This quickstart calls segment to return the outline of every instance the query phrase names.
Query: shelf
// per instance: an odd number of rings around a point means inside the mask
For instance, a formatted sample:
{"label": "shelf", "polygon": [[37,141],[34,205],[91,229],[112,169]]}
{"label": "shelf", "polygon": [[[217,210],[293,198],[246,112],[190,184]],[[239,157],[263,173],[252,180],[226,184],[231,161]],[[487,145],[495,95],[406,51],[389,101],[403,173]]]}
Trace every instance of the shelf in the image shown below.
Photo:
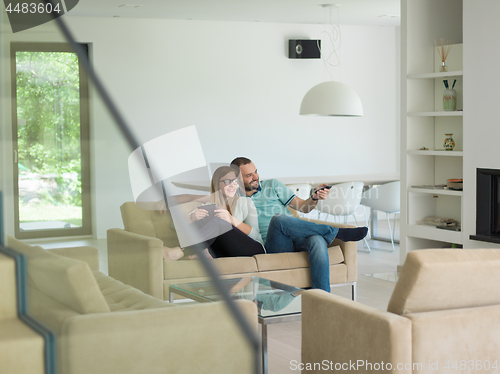
{"label": "shelf", "polygon": [[444,242],[448,243],[463,244],[462,233],[461,231],[456,231],[441,229],[435,227],[423,225],[414,224],[407,226],[407,235],[411,237],[426,239]]}
{"label": "shelf", "polygon": [[453,71],[449,72],[428,73],[418,74],[410,74],[406,77],[409,79],[433,79],[451,77],[463,76],[463,71]]}
{"label": "shelf", "polygon": [[[470,110],[464,97],[468,86],[464,84],[466,70],[463,61],[463,31],[461,5],[457,7],[453,0],[431,1],[401,0],[401,50],[408,58],[401,62],[401,110],[403,114],[401,120],[401,168],[402,172],[401,215],[401,261],[410,251],[428,248],[450,247],[454,244],[463,245],[468,239],[463,232],[421,224],[426,217],[436,216],[464,222],[467,195],[462,191],[445,188],[448,179],[464,177],[464,159],[467,154],[465,145],[467,136],[465,129],[467,122],[463,110]],[[437,50],[439,46],[437,37],[442,37],[445,28],[447,38],[460,41],[448,46],[449,50],[446,60],[447,72],[440,72],[442,62]],[[456,110],[444,111],[443,99],[445,87],[443,80],[456,90]],[[452,134],[456,145],[453,151],[445,151],[444,146],[445,134]],[[451,8],[453,12],[454,17],[449,17]],[[443,19],[447,20],[444,28]],[[438,188],[432,185],[444,186]]]}
{"label": "shelf", "polygon": [[410,192],[424,194],[441,195],[456,196],[460,197],[463,196],[463,191],[445,189],[421,188],[413,187],[409,187],[407,192]]}
{"label": "shelf", "polygon": [[435,150],[409,150],[406,152],[410,155],[427,156],[437,156],[456,157],[463,157],[463,151],[457,151]]}
{"label": "shelf", "polygon": [[406,114],[410,117],[439,117],[444,116],[442,117],[455,116],[463,116],[463,111],[457,111],[459,110],[455,111],[444,111],[424,112],[409,112]]}

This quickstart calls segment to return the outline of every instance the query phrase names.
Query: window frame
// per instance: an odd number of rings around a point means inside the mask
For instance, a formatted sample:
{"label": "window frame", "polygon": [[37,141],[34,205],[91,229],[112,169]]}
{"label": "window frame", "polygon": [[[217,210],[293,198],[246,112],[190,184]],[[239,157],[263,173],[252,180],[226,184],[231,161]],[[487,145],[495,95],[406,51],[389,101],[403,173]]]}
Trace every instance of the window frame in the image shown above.
{"label": "window frame", "polygon": [[[82,226],[77,228],[57,229],[29,230],[30,231],[20,230],[19,213],[19,186],[17,157],[18,153],[17,89],[16,68],[16,52],[66,52],[75,53],[69,43],[38,43],[32,42],[28,43],[16,42],[12,42],[10,47],[11,51],[11,69],[12,123],[13,177],[14,191],[14,221],[15,237],[18,239],[29,239],[63,237],[92,235],[92,227],[91,193],[90,160],[90,141],[89,80],[85,69],[79,58],[80,96],[80,131],[81,165],[82,207]],[[88,44],[80,44],[84,49],[88,55]]]}

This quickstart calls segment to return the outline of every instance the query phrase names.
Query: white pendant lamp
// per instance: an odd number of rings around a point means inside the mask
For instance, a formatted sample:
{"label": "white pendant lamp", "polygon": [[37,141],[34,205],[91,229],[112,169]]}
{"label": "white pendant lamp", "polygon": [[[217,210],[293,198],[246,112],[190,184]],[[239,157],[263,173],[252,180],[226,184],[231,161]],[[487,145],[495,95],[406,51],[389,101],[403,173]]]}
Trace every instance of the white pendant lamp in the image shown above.
{"label": "white pendant lamp", "polygon": [[[332,80],[318,84],[310,89],[305,95],[302,101],[300,109],[300,115],[338,116],[363,116],[363,109],[360,97],[352,88],[343,83]],[[322,8],[329,8],[330,12],[330,20],[329,25],[331,28],[331,33],[325,32],[331,41],[333,51],[327,59],[322,52],[322,57],[325,65],[336,66],[340,66],[340,60],[337,52],[340,46],[340,28],[339,24],[333,25],[331,19],[331,8],[338,8],[340,5],[326,4]],[[330,63],[329,60],[334,55],[338,60],[337,64]],[[334,42],[338,39],[339,47],[335,47]],[[335,33],[339,37],[334,37]]]}
{"label": "white pendant lamp", "polygon": [[363,116],[363,109],[361,101],[355,90],[342,82],[328,81],[319,84],[313,87],[307,92],[302,101],[300,109],[300,115],[344,116]]}

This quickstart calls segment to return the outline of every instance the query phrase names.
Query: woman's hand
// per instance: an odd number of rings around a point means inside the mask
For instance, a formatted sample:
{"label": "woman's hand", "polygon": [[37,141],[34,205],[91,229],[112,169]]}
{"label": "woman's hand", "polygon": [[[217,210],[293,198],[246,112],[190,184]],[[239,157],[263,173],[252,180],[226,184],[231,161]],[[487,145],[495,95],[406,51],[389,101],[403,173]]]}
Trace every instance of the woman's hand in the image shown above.
{"label": "woman's hand", "polygon": [[214,210],[215,216],[223,220],[229,222],[227,223],[233,224],[233,218],[229,211],[225,209],[216,209],[218,210]]}
{"label": "woman's hand", "polygon": [[196,209],[190,216],[191,221],[195,222],[196,221],[200,220],[208,216],[209,216],[209,212],[207,210],[200,208],[198,209]]}

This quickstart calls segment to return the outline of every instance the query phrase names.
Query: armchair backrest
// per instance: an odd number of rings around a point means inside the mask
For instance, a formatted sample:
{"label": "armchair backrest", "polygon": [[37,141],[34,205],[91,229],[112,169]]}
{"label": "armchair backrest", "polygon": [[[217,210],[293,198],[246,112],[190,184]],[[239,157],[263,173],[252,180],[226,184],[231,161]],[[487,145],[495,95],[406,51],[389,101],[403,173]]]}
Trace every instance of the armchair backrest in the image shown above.
{"label": "armchair backrest", "polygon": [[480,249],[468,250],[446,249],[431,249],[414,251],[408,254],[388,306],[388,311],[394,313],[402,315],[413,313],[494,305],[500,305],[500,251],[495,249]]}
{"label": "armchair backrest", "polygon": [[28,287],[33,289],[53,299],[78,313],[83,314],[110,312],[110,309],[103,296],[89,266],[86,262],[68,258],[54,254],[37,246],[31,246],[25,243],[19,241],[12,237],[8,236],[7,241],[8,246],[27,256]]}
{"label": "armchair backrest", "polygon": [[[153,237],[162,240],[164,245],[168,247],[174,247],[179,246],[179,242],[171,215],[169,211],[164,214],[159,213],[153,202],[149,207],[143,204],[141,208],[134,202],[125,202],[120,208],[123,222],[125,230],[130,232],[149,237]],[[186,204],[188,210],[191,206],[193,211],[200,203],[194,202]],[[143,209],[142,207],[149,208],[151,209]]]}

